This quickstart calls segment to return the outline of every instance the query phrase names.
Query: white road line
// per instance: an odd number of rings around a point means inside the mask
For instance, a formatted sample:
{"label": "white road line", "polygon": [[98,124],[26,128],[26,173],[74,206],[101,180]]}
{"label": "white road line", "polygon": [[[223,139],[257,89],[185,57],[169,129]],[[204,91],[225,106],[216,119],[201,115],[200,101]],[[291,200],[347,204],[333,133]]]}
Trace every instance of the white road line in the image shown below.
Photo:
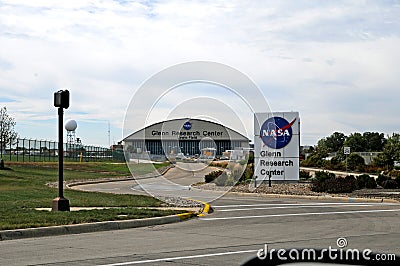
{"label": "white road line", "polygon": [[341,206],[335,205],[313,206],[300,206],[302,205],[296,206],[284,206],[266,207],[246,208],[230,209],[226,209],[218,210],[218,212],[225,212],[242,211],[261,210],[280,209],[285,209],[304,208],[327,208],[346,207],[368,207],[377,206],[375,205],[355,204],[353,205],[345,205]]}
{"label": "white road line", "polygon": [[266,204],[268,203],[262,204],[252,204],[232,205],[213,205],[213,208],[224,208],[243,207],[262,206],[307,206],[312,205],[310,206],[321,205],[353,205],[355,204],[362,205],[360,204],[377,205],[381,206],[386,205],[398,205],[400,204],[392,203],[357,203],[343,202],[339,203],[331,202],[318,202],[314,203],[292,203],[284,204],[276,203]]}
{"label": "white road line", "polygon": [[193,255],[187,256],[173,257],[165,258],[153,259],[137,261],[126,262],[110,264],[98,265],[101,266],[117,266],[130,265],[139,264],[150,263],[166,261],[182,260],[187,259],[202,258],[206,257],[221,256],[239,254],[248,253],[252,253],[257,254],[255,253],[259,250],[245,250],[241,251],[237,251],[227,252],[217,253],[207,254]]}
{"label": "white road line", "polygon": [[349,211],[327,212],[317,213],[319,212],[311,213],[299,213],[277,214],[263,215],[245,216],[227,217],[203,218],[199,218],[199,220],[209,221],[214,220],[226,220],[243,219],[260,218],[277,217],[298,216],[320,215],[342,214],[366,213],[390,212],[400,212],[400,209],[391,209],[387,210],[369,210]]}

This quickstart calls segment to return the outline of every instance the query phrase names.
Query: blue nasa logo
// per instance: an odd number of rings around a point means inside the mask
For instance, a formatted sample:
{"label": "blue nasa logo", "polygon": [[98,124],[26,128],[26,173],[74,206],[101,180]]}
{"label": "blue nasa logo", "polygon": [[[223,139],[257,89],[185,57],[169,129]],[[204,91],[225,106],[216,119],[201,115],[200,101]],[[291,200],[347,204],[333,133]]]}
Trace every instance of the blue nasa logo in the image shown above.
{"label": "blue nasa logo", "polygon": [[188,121],[184,123],[183,128],[186,130],[190,130],[192,128],[192,124]]}
{"label": "blue nasa logo", "polygon": [[265,121],[261,127],[260,132],[260,136],[264,144],[269,147],[275,149],[279,149],[283,148],[290,143],[292,136],[292,126],[296,120],[296,118],[290,123],[285,119],[281,117],[271,117]]}

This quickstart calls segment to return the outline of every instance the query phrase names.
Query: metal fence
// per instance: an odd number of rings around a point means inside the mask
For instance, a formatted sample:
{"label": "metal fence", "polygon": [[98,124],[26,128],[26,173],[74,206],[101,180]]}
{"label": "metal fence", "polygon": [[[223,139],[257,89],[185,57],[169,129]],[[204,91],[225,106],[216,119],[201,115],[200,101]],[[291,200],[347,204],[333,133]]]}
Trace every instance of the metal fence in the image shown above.
{"label": "metal fence", "polygon": [[[27,139],[17,139],[5,145],[0,142],[0,155],[2,159],[11,161],[24,162],[47,162],[58,161],[58,142],[45,140]],[[85,162],[102,161],[124,161],[124,155],[122,150],[114,150],[107,148],[95,146],[89,146],[77,144],[64,143],[63,149],[64,151],[64,160],[67,161]]]}

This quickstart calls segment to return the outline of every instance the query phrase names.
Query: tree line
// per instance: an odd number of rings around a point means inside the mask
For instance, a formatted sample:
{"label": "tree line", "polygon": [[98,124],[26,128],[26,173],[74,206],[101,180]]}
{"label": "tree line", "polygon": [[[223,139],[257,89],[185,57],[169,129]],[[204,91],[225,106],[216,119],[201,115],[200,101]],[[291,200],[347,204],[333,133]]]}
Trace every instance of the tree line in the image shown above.
{"label": "tree line", "polygon": [[[347,161],[348,165],[350,162],[350,170],[358,170],[362,171],[365,166],[364,158],[354,152],[380,152],[372,161],[372,166],[377,167],[384,167],[387,169],[393,169],[395,161],[400,161],[400,134],[394,132],[391,136],[387,136],[383,133],[375,132],[353,133],[348,136],[340,132],[335,132],[327,137],[320,139],[315,147],[312,147],[306,150],[303,149],[301,152],[308,155],[306,160],[302,162],[302,166],[307,166],[324,167],[336,169],[342,169],[344,165],[346,158],[344,154],[344,147],[349,147],[352,153],[348,156]],[[330,160],[326,160],[327,156],[335,154]]]}

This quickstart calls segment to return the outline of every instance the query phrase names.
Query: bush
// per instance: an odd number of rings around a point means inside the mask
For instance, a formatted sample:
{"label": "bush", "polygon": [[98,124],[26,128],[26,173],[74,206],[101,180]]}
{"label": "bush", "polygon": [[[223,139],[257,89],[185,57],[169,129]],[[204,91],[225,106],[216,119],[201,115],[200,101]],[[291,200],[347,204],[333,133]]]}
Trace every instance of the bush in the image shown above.
{"label": "bush", "polygon": [[330,160],[330,169],[335,170],[345,170],[344,156],[342,154],[338,154]]}
{"label": "bush", "polygon": [[324,160],[322,156],[318,154],[313,154],[315,155],[309,156],[305,161],[304,159],[301,163],[301,166],[308,167],[322,167],[324,166],[326,161]]}
{"label": "bush", "polygon": [[391,179],[390,177],[382,174],[379,174],[377,179],[376,180],[377,184],[380,186],[382,186],[382,183],[387,180]]}
{"label": "bush", "polygon": [[397,182],[395,180],[389,179],[391,180],[386,180],[382,182],[382,187],[385,189],[395,189],[399,187]]}
{"label": "bush", "polygon": [[347,178],[331,178],[323,181],[318,180],[314,180],[311,187],[312,191],[318,192],[337,193],[349,193],[353,192],[356,188],[357,187],[355,179]]}
{"label": "bush", "polygon": [[315,172],[315,179],[319,180],[317,181],[322,181],[322,182],[328,179],[334,178],[336,177],[335,174],[329,172],[323,171],[317,171],[319,172]]}
{"label": "bush", "polygon": [[373,189],[377,187],[377,184],[374,178],[370,176],[366,179],[365,186],[365,187],[369,189]]}
{"label": "bush", "polygon": [[228,178],[228,176],[226,172],[223,172],[219,175],[220,176],[213,181],[217,186],[225,186],[227,182]]}
{"label": "bush", "polygon": [[311,178],[311,174],[309,172],[302,170],[300,170],[299,177],[300,179],[307,180]]}
{"label": "bush", "polygon": [[235,185],[236,181],[233,177],[229,176],[231,177],[227,177],[227,178],[224,185],[227,186],[231,186]]}
{"label": "bush", "polygon": [[240,179],[246,169],[245,170],[244,166],[239,164],[235,164],[232,168],[231,173],[231,177],[232,175],[233,179],[238,180]]}
{"label": "bush", "polygon": [[391,169],[393,170],[389,171],[388,176],[395,178],[400,177],[400,172],[399,170]]}
{"label": "bush", "polygon": [[220,176],[223,172],[224,171],[218,170],[216,171],[210,172],[210,173],[205,175],[205,182],[208,183],[212,182]]}
{"label": "bush", "polygon": [[366,174],[362,174],[356,178],[357,182],[357,185],[358,189],[366,188],[373,189],[371,188],[376,188],[377,186],[376,182],[374,178]]}
{"label": "bush", "polygon": [[365,162],[364,158],[359,155],[355,153],[351,153],[348,157],[347,159],[347,163],[348,169],[352,170],[356,170],[360,171],[364,170],[365,166]]}
{"label": "bush", "polygon": [[356,179],[354,175],[349,175],[345,177],[345,179],[350,180],[354,180],[355,182]]}
{"label": "bush", "polygon": [[365,168],[365,172],[373,174],[378,174],[384,170],[382,167],[380,167],[373,165],[367,165]]}
{"label": "bush", "polygon": [[252,163],[248,164],[247,165],[244,172],[243,173],[239,181],[242,182],[247,182],[253,178],[254,172],[254,164]]}
{"label": "bush", "polygon": [[398,187],[400,188],[400,177],[398,177],[394,180],[398,183]]}

